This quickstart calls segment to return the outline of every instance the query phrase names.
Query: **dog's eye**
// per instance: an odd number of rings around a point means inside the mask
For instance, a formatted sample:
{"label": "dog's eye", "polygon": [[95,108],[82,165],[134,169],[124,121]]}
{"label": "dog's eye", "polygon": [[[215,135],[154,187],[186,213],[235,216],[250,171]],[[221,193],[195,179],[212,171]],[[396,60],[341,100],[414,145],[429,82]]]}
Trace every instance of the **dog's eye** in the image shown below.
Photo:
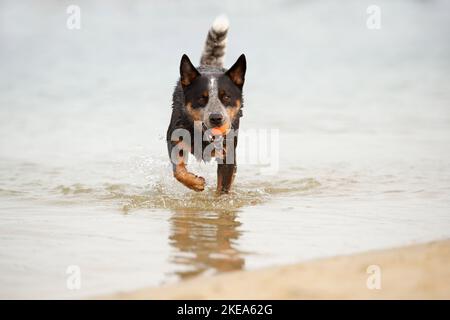
{"label": "dog's eye", "polygon": [[202,105],[205,104],[206,104],[207,100],[207,98],[202,96],[203,97],[199,97],[197,100],[197,103]]}
{"label": "dog's eye", "polygon": [[226,104],[230,102],[231,100],[231,98],[227,95],[223,95],[222,98],[223,102]]}

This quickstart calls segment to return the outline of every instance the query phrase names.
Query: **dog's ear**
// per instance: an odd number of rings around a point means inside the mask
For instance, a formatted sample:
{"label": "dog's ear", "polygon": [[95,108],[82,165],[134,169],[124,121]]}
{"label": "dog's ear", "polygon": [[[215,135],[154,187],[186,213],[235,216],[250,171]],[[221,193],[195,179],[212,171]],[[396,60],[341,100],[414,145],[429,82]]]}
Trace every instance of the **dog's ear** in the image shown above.
{"label": "dog's ear", "polygon": [[242,88],[245,80],[246,66],[246,58],[244,54],[242,54],[234,64],[225,74],[232,80],[234,84],[240,88]]}
{"label": "dog's ear", "polygon": [[180,80],[183,87],[183,88],[189,86],[195,78],[196,78],[201,75],[200,74],[197,69],[193,66],[190,60],[186,54],[183,54],[180,64]]}

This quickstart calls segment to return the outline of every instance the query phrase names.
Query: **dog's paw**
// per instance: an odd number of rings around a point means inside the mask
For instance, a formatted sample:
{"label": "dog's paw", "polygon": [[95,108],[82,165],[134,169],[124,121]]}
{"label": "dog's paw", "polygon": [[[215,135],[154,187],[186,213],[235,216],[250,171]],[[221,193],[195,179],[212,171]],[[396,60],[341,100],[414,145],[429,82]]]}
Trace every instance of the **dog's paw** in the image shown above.
{"label": "dog's paw", "polygon": [[205,185],[205,180],[203,177],[199,176],[194,176],[194,179],[192,179],[190,188],[195,191],[199,192],[204,191]]}
{"label": "dog's paw", "polygon": [[188,188],[198,192],[203,191],[205,187],[205,180],[203,177],[197,176],[192,173],[185,171],[179,171],[174,174],[175,178]]}

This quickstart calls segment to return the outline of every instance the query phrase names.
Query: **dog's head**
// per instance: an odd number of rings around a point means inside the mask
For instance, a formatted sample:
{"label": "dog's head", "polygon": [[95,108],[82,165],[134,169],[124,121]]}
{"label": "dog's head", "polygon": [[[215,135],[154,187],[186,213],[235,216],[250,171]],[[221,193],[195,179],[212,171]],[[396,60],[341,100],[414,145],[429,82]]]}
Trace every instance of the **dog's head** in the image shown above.
{"label": "dog's head", "polygon": [[231,68],[225,72],[199,72],[192,64],[187,56],[183,55],[180,65],[180,81],[183,89],[187,114],[191,117],[193,121],[202,121],[208,129],[217,128],[221,128],[222,132],[227,131],[231,126],[241,107],[242,101],[242,91],[245,79],[246,65],[246,59],[243,53]]}

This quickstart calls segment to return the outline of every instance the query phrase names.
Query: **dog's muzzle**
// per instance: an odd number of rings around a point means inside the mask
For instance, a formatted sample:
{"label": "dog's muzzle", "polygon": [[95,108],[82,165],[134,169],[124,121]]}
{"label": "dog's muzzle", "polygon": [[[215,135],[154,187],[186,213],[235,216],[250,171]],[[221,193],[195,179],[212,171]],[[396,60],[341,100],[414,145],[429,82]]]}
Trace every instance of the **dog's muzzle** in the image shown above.
{"label": "dog's muzzle", "polygon": [[220,113],[213,113],[209,115],[209,121],[212,127],[217,127],[222,125],[223,123],[224,118],[222,114]]}

